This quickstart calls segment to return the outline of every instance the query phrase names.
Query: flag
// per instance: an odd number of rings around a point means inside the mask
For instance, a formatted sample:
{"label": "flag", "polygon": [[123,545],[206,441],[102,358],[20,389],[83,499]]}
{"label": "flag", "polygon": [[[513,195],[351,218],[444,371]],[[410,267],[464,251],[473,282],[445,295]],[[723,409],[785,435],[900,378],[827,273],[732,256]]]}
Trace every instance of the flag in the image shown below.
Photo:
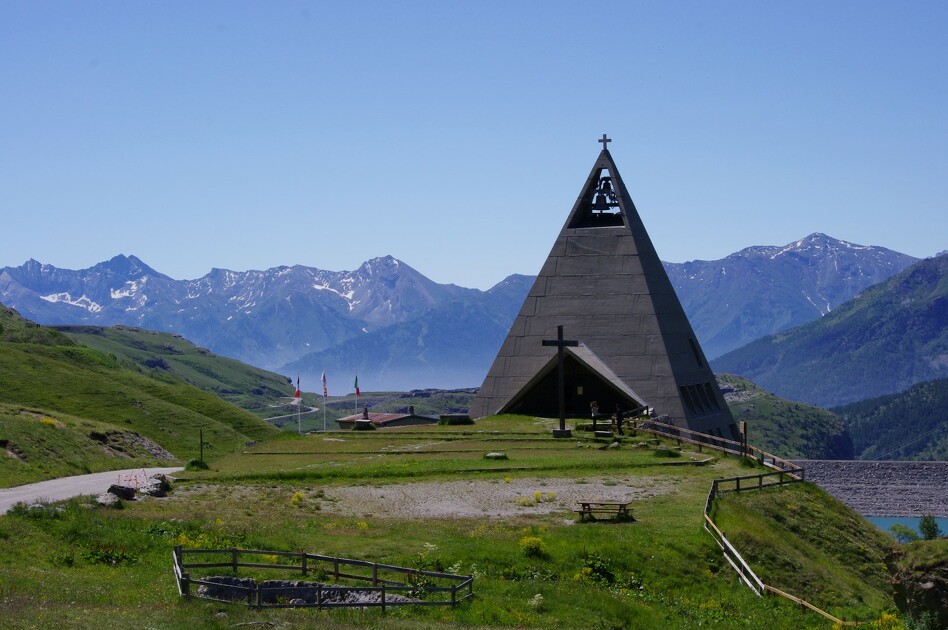
{"label": "flag", "polygon": [[360,391],[358,383],[358,377],[356,374],[354,384],[355,392],[357,399],[360,395]]}
{"label": "flag", "polygon": [[300,386],[300,379],[298,374],[298,376],[296,390],[294,396],[295,399],[299,399],[301,395]]}
{"label": "flag", "polygon": [[325,372],[323,372],[321,378],[322,383],[323,387],[323,395],[325,399],[328,395],[327,385],[327,381]]}

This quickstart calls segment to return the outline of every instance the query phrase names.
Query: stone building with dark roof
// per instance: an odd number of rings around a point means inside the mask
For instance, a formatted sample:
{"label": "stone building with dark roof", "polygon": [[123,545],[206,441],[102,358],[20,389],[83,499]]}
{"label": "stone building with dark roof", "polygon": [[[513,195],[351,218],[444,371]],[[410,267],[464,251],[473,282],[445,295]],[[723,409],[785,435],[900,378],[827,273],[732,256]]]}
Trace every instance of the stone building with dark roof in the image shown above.
{"label": "stone building with dark roof", "polygon": [[339,428],[345,430],[358,429],[360,423],[369,423],[375,428],[386,428],[408,426],[438,424],[438,418],[414,414],[414,407],[409,407],[408,413],[371,413],[366,406],[362,413],[343,417],[336,420]]}

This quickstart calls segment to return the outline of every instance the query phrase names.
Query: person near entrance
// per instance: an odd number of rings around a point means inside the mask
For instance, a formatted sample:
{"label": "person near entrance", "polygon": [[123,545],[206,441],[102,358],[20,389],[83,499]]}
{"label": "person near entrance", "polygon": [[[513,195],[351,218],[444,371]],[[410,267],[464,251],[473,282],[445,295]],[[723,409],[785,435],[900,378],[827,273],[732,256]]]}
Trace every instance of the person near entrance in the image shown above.
{"label": "person near entrance", "polygon": [[620,435],[624,435],[623,426],[624,415],[619,404],[617,404],[615,414],[614,416],[617,433]]}

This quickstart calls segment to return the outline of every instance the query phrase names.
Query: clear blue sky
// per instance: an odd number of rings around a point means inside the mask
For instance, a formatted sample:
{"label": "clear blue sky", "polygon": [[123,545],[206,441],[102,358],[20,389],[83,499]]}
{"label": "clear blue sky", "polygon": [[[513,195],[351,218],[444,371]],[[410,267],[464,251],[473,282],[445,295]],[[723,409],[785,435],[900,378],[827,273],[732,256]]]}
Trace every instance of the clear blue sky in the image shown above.
{"label": "clear blue sky", "polygon": [[255,2],[44,2],[5,0],[0,5],[0,267],[34,259],[61,267],[82,269],[120,253],[136,255],[158,270],[178,279],[198,278],[214,267],[242,270],[299,264],[333,270],[352,270],[368,258],[392,254],[438,282],[486,289],[512,273],[537,274],[597,155],[602,132],[613,138],[610,150],[663,260],[717,259],[749,245],[781,245],[815,232],[924,257],[948,249],[948,2],[533,2],[527,1]]}

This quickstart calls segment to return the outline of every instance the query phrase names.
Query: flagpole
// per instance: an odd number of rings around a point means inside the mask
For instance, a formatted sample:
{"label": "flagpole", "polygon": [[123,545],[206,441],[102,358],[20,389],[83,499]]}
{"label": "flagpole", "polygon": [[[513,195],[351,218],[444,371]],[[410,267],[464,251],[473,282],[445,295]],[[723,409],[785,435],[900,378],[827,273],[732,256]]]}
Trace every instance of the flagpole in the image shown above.
{"label": "flagpole", "polygon": [[298,434],[301,435],[301,411],[302,401],[300,388],[299,383],[300,383],[299,374],[298,375],[297,385],[296,392],[296,399],[298,415]]}
{"label": "flagpole", "polygon": [[325,433],[326,429],[326,418],[328,398],[328,392],[327,388],[326,375],[324,370],[321,379],[323,387],[324,405],[324,424],[323,429]]}

